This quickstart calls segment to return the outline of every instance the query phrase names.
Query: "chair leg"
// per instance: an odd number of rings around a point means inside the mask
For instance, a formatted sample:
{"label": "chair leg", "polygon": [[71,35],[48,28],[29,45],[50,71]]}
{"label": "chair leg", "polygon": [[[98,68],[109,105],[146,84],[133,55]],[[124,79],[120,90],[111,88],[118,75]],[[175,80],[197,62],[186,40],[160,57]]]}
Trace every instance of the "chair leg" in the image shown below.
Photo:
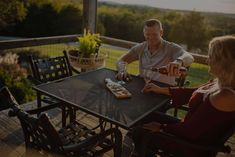
{"label": "chair leg", "polygon": [[62,105],[61,107],[62,113],[62,127],[65,127],[67,122],[67,117],[69,118],[69,122],[72,123],[76,120],[76,109],[72,107]]}
{"label": "chair leg", "polygon": [[114,137],[115,135],[115,145],[113,150],[114,152],[114,157],[121,157],[122,153],[122,135],[120,130],[118,129],[116,129],[114,135],[115,133]]}
{"label": "chair leg", "polygon": [[66,125],[66,107],[62,105],[61,107],[62,113],[62,127],[65,127]]}
{"label": "chair leg", "polygon": [[174,111],[174,117],[177,117],[178,115],[178,110],[175,106]]}

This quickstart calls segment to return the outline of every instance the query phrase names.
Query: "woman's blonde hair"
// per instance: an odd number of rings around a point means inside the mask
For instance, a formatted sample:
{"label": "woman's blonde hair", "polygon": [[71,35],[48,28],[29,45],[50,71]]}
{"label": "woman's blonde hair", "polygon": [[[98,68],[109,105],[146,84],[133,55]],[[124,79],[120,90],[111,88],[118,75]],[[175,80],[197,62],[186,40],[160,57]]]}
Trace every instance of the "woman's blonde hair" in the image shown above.
{"label": "woman's blonde hair", "polygon": [[230,86],[235,85],[235,40],[235,36],[223,36],[219,37],[216,37],[210,41],[209,46],[209,52],[210,60],[215,69],[216,69],[215,74],[218,78],[219,79],[219,83],[222,87],[225,86]]}

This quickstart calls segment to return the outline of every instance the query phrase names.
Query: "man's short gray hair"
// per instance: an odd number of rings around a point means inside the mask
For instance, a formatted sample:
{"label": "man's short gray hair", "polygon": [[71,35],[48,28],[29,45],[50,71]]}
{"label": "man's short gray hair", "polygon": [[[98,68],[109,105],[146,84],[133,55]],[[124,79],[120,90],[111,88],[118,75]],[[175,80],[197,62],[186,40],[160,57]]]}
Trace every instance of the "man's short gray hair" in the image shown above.
{"label": "man's short gray hair", "polygon": [[154,26],[158,26],[161,30],[162,28],[162,22],[161,24],[160,20],[156,19],[150,19],[144,22],[144,26],[150,27]]}

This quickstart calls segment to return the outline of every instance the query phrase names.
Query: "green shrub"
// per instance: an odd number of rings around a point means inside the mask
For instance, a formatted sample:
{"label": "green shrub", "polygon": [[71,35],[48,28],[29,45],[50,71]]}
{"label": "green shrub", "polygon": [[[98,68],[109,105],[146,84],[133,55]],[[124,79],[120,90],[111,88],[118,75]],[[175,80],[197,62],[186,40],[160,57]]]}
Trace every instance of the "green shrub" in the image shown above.
{"label": "green shrub", "polygon": [[37,57],[41,58],[45,58],[49,56],[44,55],[41,51],[33,49],[34,48],[19,48],[17,49],[6,50],[0,53],[3,54],[5,57],[8,54],[16,54],[18,56],[17,59],[17,63],[21,65],[20,66],[26,69],[27,69],[28,72],[30,72],[29,60],[28,59],[29,57],[27,56],[32,55],[37,58]]}
{"label": "green shrub", "polygon": [[2,56],[0,56],[0,86],[8,86],[8,87],[15,97],[17,101],[21,104],[29,101],[34,100],[36,95],[32,88],[32,85],[30,81],[26,79],[27,75],[27,70],[21,67],[18,63],[18,56],[15,54],[7,53],[6,55]]}

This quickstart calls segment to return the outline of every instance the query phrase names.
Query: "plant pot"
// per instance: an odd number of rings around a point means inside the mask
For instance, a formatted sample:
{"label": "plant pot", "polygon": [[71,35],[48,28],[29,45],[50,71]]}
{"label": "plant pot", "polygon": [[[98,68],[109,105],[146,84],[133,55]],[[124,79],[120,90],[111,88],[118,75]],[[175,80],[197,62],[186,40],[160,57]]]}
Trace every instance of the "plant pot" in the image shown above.
{"label": "plant pot", "polygon": [[78,54],[81,54],[76,50],[70,50],[68,53],[68,55],[70,62],[73,67],[78,68],[85,70],[92,70],[106,66],[105,65],[105,61],[106,55],[102,54],[101,54],[98,56],[91,55],[88,59],[88,57],[82,57]]}

